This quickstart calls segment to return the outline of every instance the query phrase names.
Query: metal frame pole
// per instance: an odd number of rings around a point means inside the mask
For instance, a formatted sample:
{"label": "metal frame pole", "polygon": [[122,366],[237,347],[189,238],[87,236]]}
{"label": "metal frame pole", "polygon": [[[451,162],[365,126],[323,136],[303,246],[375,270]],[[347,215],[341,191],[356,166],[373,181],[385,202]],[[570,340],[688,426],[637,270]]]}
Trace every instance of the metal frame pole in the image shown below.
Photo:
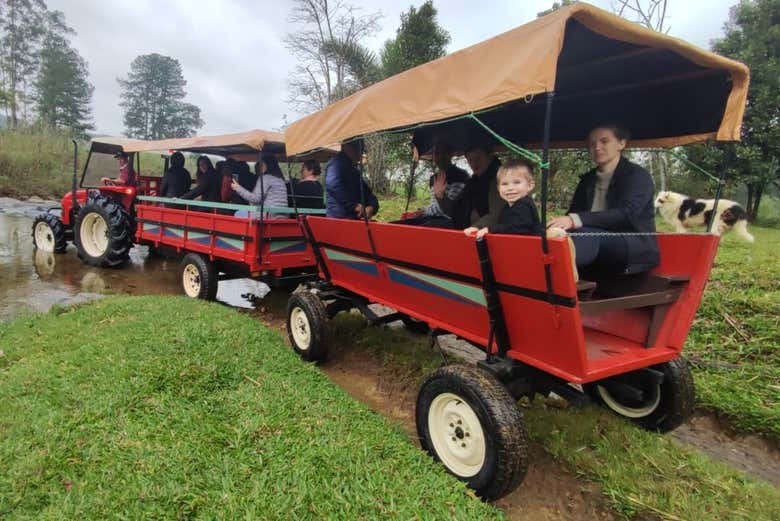
{"label": "metal frame pole", "polygon": [[721,195],[722,189],[725,182],[725,171],[721,170],[719,177],[718,185],[716,191],[712,213],[711,213],[707,227],[707,232],[711,234],[712,229],[717,213],[718,206]]}
{"label": "metal frame pole", "polygon": [[[540,234],[543,254],[546,258],[549,252],[549,247],[546,234],[547,222],[548,179],[549,175],[549,147],[551,128],[552,105],[555,92],[548,92],[546,99],[542,157],[542,185],[541,208],[541,216],[542,228]],[[553,303],[553,295],[551,275],[551,266],[545,257],[544,263],[546,286],[548,303]]]}

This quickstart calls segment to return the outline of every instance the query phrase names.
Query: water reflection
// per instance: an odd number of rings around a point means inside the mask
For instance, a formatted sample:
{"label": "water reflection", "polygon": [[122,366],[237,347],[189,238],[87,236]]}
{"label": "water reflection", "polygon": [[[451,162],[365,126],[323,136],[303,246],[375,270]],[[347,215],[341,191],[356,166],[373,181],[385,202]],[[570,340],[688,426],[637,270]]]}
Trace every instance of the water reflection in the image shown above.
{"label": "water reflection", "polygon": [[[106,269],[87,266],[80,261],[73,246],[69,245],[65,253],[57,254],[43,252],[34,248],[32,241],[32,222],[39,210],[34,206],[13,200],[13,207],[8,206],[6,198],[0,201],[0,321],[5,321],[25,311],[45,311],[53,305],[82,301],[102,293],[141,295],[156,294],[181,294],[179,279],[179,259],[150,256],[146,247],[136,246],[131,250],[129,263],[117,269]],[[266,295],[270,289],[265,285],[252,280],[242,279],[220,282],[217,298],[228,305],[245,308],[253,308],[256,301]]]}

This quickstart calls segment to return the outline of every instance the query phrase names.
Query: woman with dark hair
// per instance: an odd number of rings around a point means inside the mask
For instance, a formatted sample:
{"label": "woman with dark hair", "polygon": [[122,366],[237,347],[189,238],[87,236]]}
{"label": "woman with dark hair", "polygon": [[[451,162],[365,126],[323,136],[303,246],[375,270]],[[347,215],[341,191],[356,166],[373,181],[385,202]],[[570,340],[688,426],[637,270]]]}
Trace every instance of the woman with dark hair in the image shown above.
{"label": "woman with dark hair", "polygon": [[288,203],[290,207],[317,209],[325,209],[323,198],[323,188],[319,180],[321,173],[321,167],[319,162],[315,159],[310,159],[303,162],[301,168],[301,175],[300,179],[291,179],[290,184],[290,199]]}
{"label": "woman with dark hair", "polygon": [[163,177],[161,184],[160,193],[161,197],[179,197],[189,191],[192,183],[191,174],[184,168],[185,158],[181,152],[174,152],[170,158],[170,167]]}
{"label": "woman with dark hair", "polygon": [[[262,153],[261,160],[254,167],[260,170],[256,184],[251,192],[243,187],[234,179],[231,184],[233,191],[250,204],[257,205],[262,205],[267,208],[274,207],[283,208],[287,206],[287,192],[281,169],[275,156],[271,154]],[[286,217],[287,214],[265,212],[267,217],[274,218]],[[243,211],[236,212],[236,216],[243,216]]]}
{"label": "woman with dark hair", "polygon": [[660,258],[655,233],[655,221],[653,200],[654,188],[652,177],[645,169],[623,157],[622,152],[627,145],[628,133],[619,125],[610,123],[595,127],[589,134],[588,147],[596,167],[582,176],[576,190],[567,215],[552,219],[547,226],[571,231],[576,250],[576,263],[579,268],[587,268],[596,275],[612,273],[632,274],[647,271],[658,265]]}
{"label": "woman with dark hair", "polygon": [[200,196],[203,201],[216,202],[221,202],[221,179],[208,157],[204,155],[198,158],[197,163],[197,186],[180,196],[183,199],[193,199]]}

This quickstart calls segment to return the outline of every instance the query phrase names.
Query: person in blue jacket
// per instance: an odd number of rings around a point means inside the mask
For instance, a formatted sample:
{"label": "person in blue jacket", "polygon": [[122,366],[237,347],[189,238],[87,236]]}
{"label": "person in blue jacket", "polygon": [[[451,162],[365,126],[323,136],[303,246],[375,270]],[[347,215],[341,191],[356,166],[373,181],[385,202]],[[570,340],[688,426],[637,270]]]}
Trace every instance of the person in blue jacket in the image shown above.
{"label": "person in blue jacket", "polygon": [[[337,154],[327,163],[326,168],[325,184],[327,197],[326,206],[326,213],[328,217],[352,219],[372,218],[379,209],[378,200],[363,179],[360,171],[356,166],[361,159],[362,143],[359,139],[341,144],[341,151]],[[362,186],[362,199],[361,196],[361,184]]]}

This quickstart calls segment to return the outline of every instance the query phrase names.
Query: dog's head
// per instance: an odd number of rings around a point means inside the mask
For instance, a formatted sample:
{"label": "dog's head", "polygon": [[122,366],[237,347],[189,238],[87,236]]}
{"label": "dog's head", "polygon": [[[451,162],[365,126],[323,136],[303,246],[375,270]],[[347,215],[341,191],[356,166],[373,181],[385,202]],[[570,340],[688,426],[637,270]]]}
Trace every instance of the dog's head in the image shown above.
{"label": "dog's head", "polygon": [[679,207],[686,196],[674,192],[668,191],[662,191],[657,194],[654,203],[654,208],[659,209],[665,207]]}

